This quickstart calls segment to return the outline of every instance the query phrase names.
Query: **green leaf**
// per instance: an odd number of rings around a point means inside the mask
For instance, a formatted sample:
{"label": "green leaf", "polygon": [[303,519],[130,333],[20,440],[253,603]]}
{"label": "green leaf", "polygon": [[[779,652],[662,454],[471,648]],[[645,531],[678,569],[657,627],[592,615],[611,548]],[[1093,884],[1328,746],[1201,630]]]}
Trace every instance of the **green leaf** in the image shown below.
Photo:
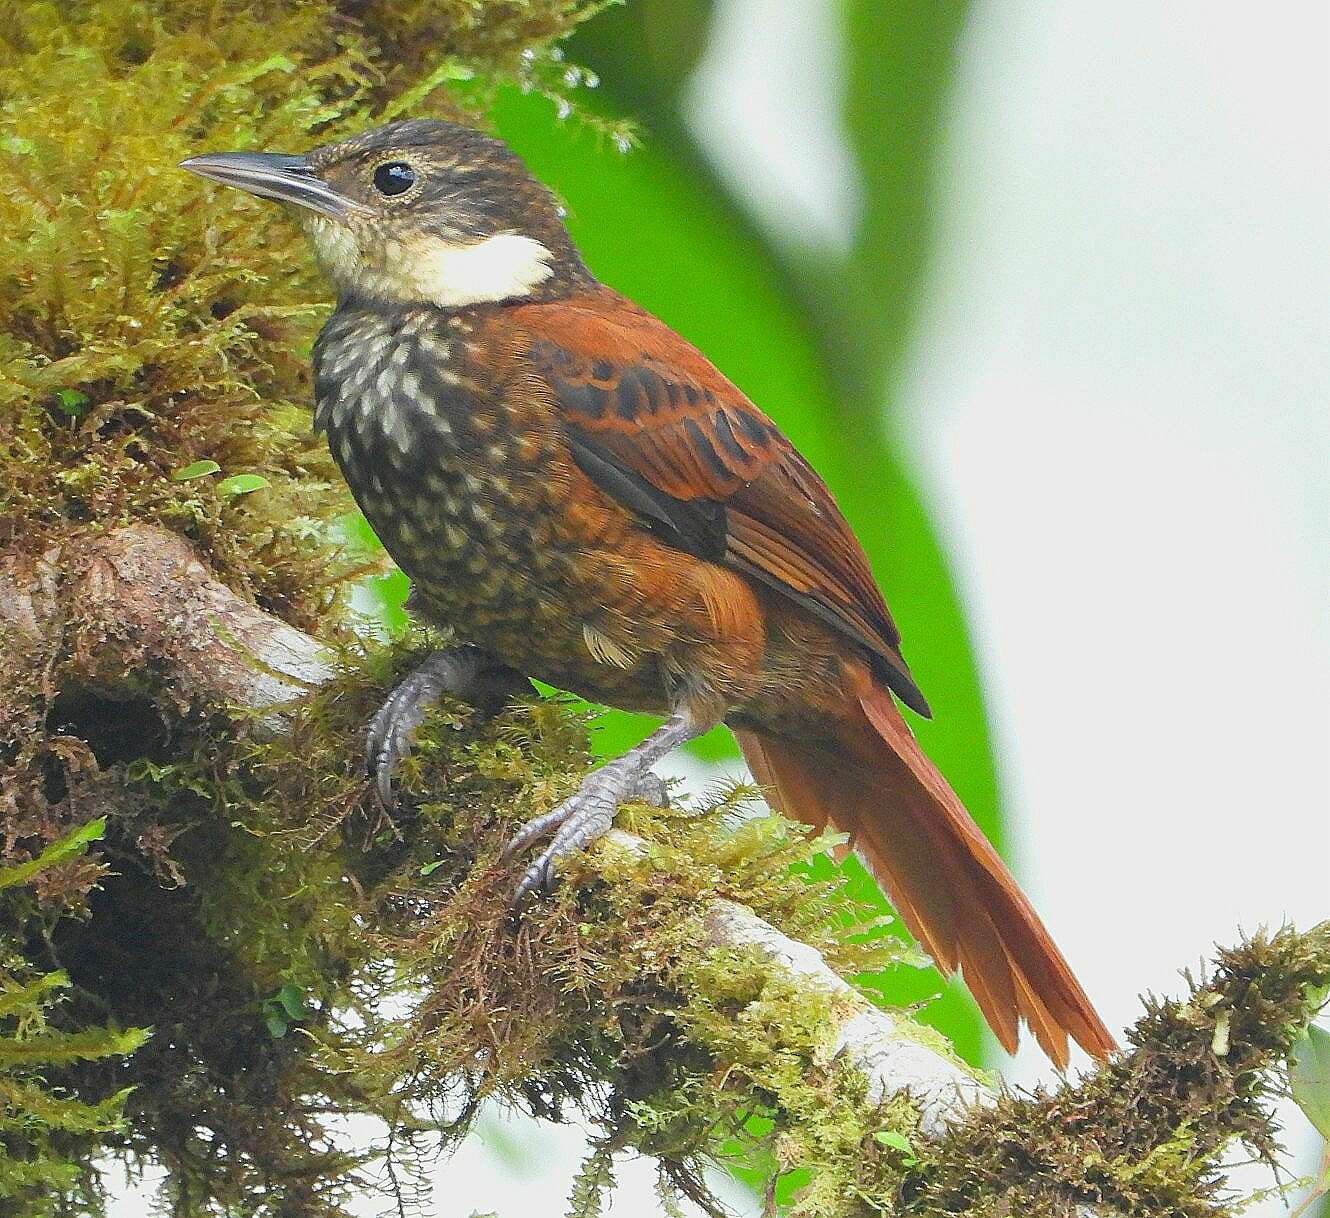
{"label": "green leaf", "polygon": [[893,1130],[880,1130],[874,1132],[873,1136],[876,1141],[900,1152],[904,1156],[903,1161],[906,1166],[910,1166],[918,1162],[911,1143],[905,1135]]}
{"label": "green leaf", "polygon": [[73,418],[80,418],[85,412],[90,399],[88,395],[78,390],[70,389],[58,389],[55,394],[59,408],[66,414]]}
{"label": "green leaf", "polygon": [[35,151],[36,146],[33,141],[25,137],[14,135],[10,135],[0,139],[0,149],[15,155],[29,155]]}
{"label": "green leaf", "polygon": [[107,818],[101,817],[89,822],[49,845],[36,858],[14,866],[0,869],[0,890],[24,883],[46,868],[82,855],[93,841],[99,840],[104,836]]}
{"label": "green leaf", "polygon": [[273,1039],[282,1039],[288,1031],[288,1022],[280,1011],[270,1010],[266,1017],[265,1022],[268,1032]]}
{"label": "green leaf", "polygon": [[294,983],[287,983],[276,993],[275,1002],[279,1004],[291,1020],[299,1020],[308,1018],[310,1013],[305,1003],[303,991]]}
{"label": "green leaf", "polygon": [[434,873],[443,864],[444,860],[440,859],[426,864],[421,867],[419,873],[423,877],[428,876]]}
{"label": "green leaf", "polygon": [[1311,1024],[1303,1036],[1294,1044],[1292,1056],[1291,1087],[1293,1098],[1308,1119],[1323,1137],[1330,1141],[1330,1031]]}
{"label": "green leaf", "polygon": [[217,492],[223,496],[234,497],[250,493],[268,487],[269,483],[267,479],[261,475],[250,473],[243,473],[227,477],[217,484]]}
{"label": "green leaf", "polygon": [[209,459],[204,459],[192,463],[173,472],[172,479],[176,481],[184,481],[219,472],[221,468],[217,462]]}

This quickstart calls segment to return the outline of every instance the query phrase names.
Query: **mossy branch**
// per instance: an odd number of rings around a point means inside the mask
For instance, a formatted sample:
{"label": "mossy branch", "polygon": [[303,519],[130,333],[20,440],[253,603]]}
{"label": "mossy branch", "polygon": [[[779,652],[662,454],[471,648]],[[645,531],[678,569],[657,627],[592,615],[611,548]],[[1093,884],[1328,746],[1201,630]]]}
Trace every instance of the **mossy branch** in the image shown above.
{"label": "mossy branch", "polygon": [[[595,1213],[623,1148],[658,1157],[663,1191],[714,1209],[701,1175],[709,1161],[757,1169],[777,1202],[801,1218],[881,1214],[1227,1214],[1218,1155],[1233,1137],[1274,1159],[1268,1097],[1292,1038],[1330,979],[1330,931],[1284,932],[1237,947],[1181,1002],[1152,1004],[1122,1058],[1078,1085],[1023,1100],[998,1096],[907,1015],[878,1008],[851,984],[858,974],[906,964],[905,950],[812,861],[823,844],[776,817],[741,818],[742,790],[722,791],[698,808],[625,808],[615,834],[570,865],[559,893],[514,923],[505,906],[514,876],[498,852],[514,826],[566,794],[590,765],[586,719],[558,700],[532,701],[486,723],[461,706],[441,707],[405,768],[403,807],[389,820],[368,800],[361,759],[363,723],[410,656],[366,645],[346,626],[344,588],[377,560],[337,546],[329,523],[350,507],[322,443],[309,433],[307,347],[323,310],[299,239],[262,207],[182,179],[175,163],[207,148],[304,148],[404,110],[478,114],[501,83],[549,94],[564,111],[582,75],[561,62],[557,41],[600,7],[599,0],[144,0],[93,4],[19,0],[0,24],[0,839],[0,862],[23,879],[0,890],[1,1015],[0,1213],[95,1212],[106,1153],[164,1165],[170,1213],[332,1217],[388,1163],[395,1193],[408,1195],[430,1141],[457,1139],[486,1096],[556,1118],[575,1106],[601,1129],[571,1201],[576,1215]],[[337,1141],[329,1116],[376,1115],[393,1133],[373,1150]]]}
{"label": "mossy branch", "polygon": [[[396,1124],[398,1159],[431,1128],[460,1136],[480,1099],[495,1095],[556,1118],[573,1102],[601,1124],[604,1148],[578,1187],[582,1210],[593,1213],[611,1152],[632,1147],[660,1158],[666,1187],[707,1203],[700,1170],[708,1160],[745,1162],[799,1183],[790,1212],[811,1217],[872,1214],[1227,1214],[1218,1156],[1237,1137],[1273,1163],[1277,1152],[1267,1101],[1290,1045],[1330,980],[1330,926],[1257,938],[1220,956],[1216,970],[1180,1001],[1151,1003],[1122,1057],[1080,1083],[1023,1099],[995,1093],[909,1016],[873,1005],[844,978],[876,961],[845,935],[854,913],[839,892],[790,871],[814,847],[778,819],[733,822],[729,800],[698,813],[637,810],[572,872],[556,900],[514,925],[502,899],[513,878],[497,857],[510,826],[575,783],[586,761],[580,723],[561,704],[537,703],[482,726],[461,707],[437,717],[407,778],[407,810],[392,826],[366,813],[357,732],[393,657],[332,652],[225,589],[178,537],[139,525],[96,538],[0,576],[0,621],[21,626],[30,650],[59,639],[59,679],[96,694],[104,710],[85,721],[113,735],[115,699],[139,699],[188,728],[174,738],[173,762],[131,767],[106,810],[121,832],[183,799],[225,813],[240,838],[200,859],[173,853],[182,878],[197,890],[190,916],[214,937],[247,940],[225,968],[241,991],[278,993],[269,1003],[239,1002],[284,1056],[276,1102],[375,1112]],[[158,1102],[179,1105],[178,1080],[161,1062],[135,1080],[145,1089],[140,1150],[161,1154]],[[306,1158],[306,1184],[325,1205],[356,1174],[353,1156]],[[197,1190],[208,1177],[186,1151],[166,1161]],[[411,1019],[384,1019],[383,1003],[408,998]],[[86,944],[69,954],[87,984]],[[260,893],[251,889],[253,867],[267,871]],[[182,760],[189,740],[207,754]]]}

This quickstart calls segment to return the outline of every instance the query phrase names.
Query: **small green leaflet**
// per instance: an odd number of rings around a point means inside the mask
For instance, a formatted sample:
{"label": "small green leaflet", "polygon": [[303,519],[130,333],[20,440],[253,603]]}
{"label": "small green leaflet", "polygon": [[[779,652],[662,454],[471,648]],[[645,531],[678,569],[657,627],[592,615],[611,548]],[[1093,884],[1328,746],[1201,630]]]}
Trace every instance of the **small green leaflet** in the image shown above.
{"label": "small green leaflet", "polygon": [[0,869],[0,890],[26,882],[39,872],[53,865],[81,856],[92,842],[100,839],[104,836],[107,818],[102,817],[89,822],[47,846],[36,858],[14,866]]}
{"label": "small green leaflet", "polygon": [[85,412],[90,399],[88,395],[78,390],[70,389],[60,389],[55,391],[55,396],[60,409],[71,418],[80,418]]}
{"label": "small green leaflet", "polygon": [[444,860],[440,859],[426,864],[422,866],[419,871],[420,876],[425,877],[429,876],[443,864]]}
{"label": "small green leaflet", "polygon": [[264,1001],[263,1008],[265,1024],[270,1035],[275,1039],[283,1038],[288,1031],[291,1023],[309,1018],[310,1013],[305,1003],[303,992],[299,986],[292,982],[287,982],[275,994]]}
{"label": "small green leaflet", "polygon": [[275,998],[290,1019],[295,1020],[308,1018],[309,1012],[305,1004],[303,992],[296,984],[287,982],[278,992]]}
{"label": "small green leaflet", "polygon": [[229,476],[217,484],[217,490],[220,495],[232,497],[243,495],[266,487],[270,484],[267,479],[261,475],[250,473]]}
{"label": "small green leaflet", "polygon": [[1291,1087],[1293,1098],[1308,1119],[1323,1137],[1330,1141],[1330,1031],[1312,1024],[1306,1032],[1293,1046],[1291,1076]]}
{"label": "small green leaflet", "polygon": [[185,481],[220,472],[221,467],[217,462],[209,459],[204,459],[192,463],[175,471],[172,475],[173,481]]}
{"label": "small green leaflet", "polygon": [[874,1132],[873,1137],[879,1143],[901,1152],[904,1157],[903,1161],[905,1166],[913,1166],[918,1161],[910,1141],[901,1133],[891,1130],[880,1130]]}

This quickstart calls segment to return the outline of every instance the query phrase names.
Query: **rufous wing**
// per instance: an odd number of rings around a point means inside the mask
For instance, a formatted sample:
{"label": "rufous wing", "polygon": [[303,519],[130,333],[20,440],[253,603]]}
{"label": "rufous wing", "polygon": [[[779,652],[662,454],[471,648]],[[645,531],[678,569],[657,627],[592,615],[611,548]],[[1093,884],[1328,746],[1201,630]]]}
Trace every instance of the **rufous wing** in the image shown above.
{"label": "rufous wing", "polygon": [[604,288],[572,299],[516,307],[508,315],[529,341],[526,357],[557,400],[573,454],[584,473],[670,544],[742,572],[789,598],[866,649],[892,691],[920,715],[930,713],[899,652],[900,638],[861,548],[824,483],[773,424],[693,346],[642,309]]}

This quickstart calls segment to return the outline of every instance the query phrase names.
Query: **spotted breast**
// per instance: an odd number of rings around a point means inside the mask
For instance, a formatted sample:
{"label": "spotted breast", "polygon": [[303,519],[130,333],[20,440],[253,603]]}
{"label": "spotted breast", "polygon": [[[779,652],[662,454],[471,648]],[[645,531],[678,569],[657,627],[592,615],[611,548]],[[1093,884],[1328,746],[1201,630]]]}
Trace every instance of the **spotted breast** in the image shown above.
{"label": "spotted breast", "polygon": [[[634,665],[604,664],[587,641],[599,638],[588,622],[588,564],[620,547],[625,524],[608,510],[600,520],[566,512],[570,478],[577,478],[553,404],[523,385],[520,337],[491,318],[488,307],[446,312],[430,308],[387,313],[341,305],[326,324],[314,347],[316,430],[326,431],[330,447],[358,504],[393,559],[411,578],[423,615],[525,672],[603,698],[615,688],[635,702],[654,704],[660,696],[656,672],[630,672]],[[642,685],[640,698],[625,692],[629,685]]]}
{"label": "spotted breast", "polygon": [[529,525],[530,514],[548,509],[548,483],[544,473],[552,457],[553,438],[530,428],[518,437],[500,403],[493,362],[485,361],[480,372],[466,350],[477,324],[474,318],[427,309],[389,314],[341,307],[322,331],[314,349],[316,428],[327,432],[330,448],[363,512],[393,558],[412,578],[438,618],[483,628],[530,621],[543,583],[558,584],[559,555],[535,550]]}

